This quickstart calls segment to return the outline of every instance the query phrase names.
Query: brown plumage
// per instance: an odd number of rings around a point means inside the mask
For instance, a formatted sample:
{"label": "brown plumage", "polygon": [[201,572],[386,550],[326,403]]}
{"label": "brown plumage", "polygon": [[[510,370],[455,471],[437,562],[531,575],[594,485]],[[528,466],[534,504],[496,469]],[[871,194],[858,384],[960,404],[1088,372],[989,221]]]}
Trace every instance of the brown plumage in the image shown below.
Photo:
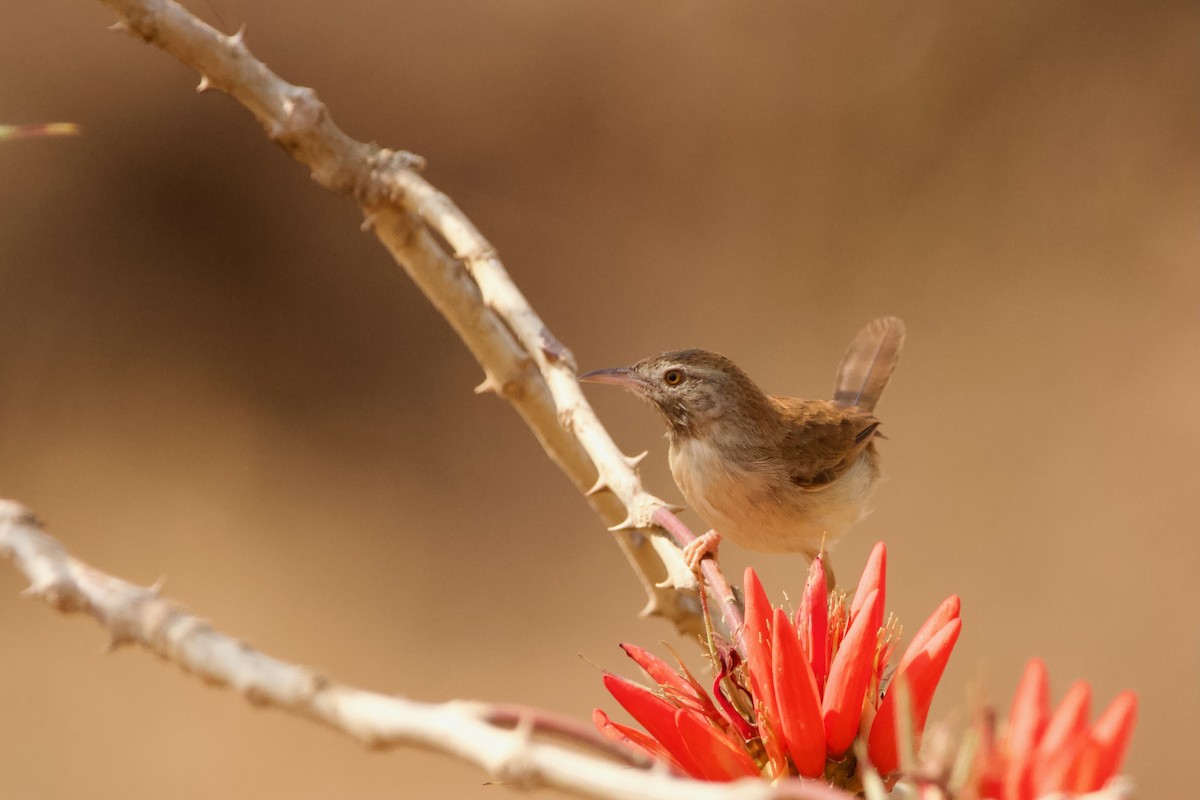
{"label": "brown plumage", "polygon": [[870,502],[880,475],[875,441],[880,424],[873,411],[896,365],[904,339],[904,324],[894,316],[871,321],[853,340],[839,365],[832,401],[768,396],[734,363],[720,354],[695,349],[666,353],[624,368],[600,370],[581,376],[579,380],[615,384],[630,390],[657,409],[667,424],[672,474],[689,504],[713,529],[687,553],[694,566],[724,536],[750,549],[774,552],[801,552],[812,557],[870,511]]}
{"label": "brown plumage", "polygon": [[840,407],[847,408],[854,407],[872,413],[898,361],[905,336],[904,322],[895,317],[884,317],[872,321],[859,332],[846,351],[836,373],[833,402]]}

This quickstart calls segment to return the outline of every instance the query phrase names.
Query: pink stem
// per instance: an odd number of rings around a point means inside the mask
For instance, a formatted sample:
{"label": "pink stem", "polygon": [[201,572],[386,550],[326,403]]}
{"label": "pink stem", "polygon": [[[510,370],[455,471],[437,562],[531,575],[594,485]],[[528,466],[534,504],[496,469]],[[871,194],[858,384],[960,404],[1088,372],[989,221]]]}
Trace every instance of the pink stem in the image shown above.
{"label": "pink stem", "polygon": [[622,746],[601,736],[595,729],[572,718],[556,715],[541,709],[517,704],[497,704],[486,706],[485,719],[491,724],[516,728],[527,724],[533,732],[549,736],[603,753],[628,765],[646,769],[653,764],[653,760],[628,748]]}
{"label": "pink stem", "polygon": [[[743,656],[745,655],[738,635],[742,627],[744,619],[741,606],[732,588],[721,571],[715,559],[707,558],[701,564],[701,571],[709,590],[717,601],[722,619],[728,631],[730,640]],[[675,543],[682,548],[698,537],[668,508],[659,507],[652,514],[653,521],[666,531]]]}

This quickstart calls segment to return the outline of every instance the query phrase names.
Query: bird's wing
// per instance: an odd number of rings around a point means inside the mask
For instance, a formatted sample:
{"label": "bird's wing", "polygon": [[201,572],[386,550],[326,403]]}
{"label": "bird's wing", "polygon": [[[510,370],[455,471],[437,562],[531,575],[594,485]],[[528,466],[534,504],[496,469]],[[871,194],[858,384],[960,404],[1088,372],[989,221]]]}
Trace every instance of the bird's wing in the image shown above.
{"label": "bird's wing", "polygon": [[839,366],[835,380],[833,401],[837,406],[845,408],[856,407],[868,412],[873,411],[898,361],[905,336],[905,324],[897,317],[883,317],[868,323],[856,336],[848,348]]}
{"label": "bird's wing", "polygon": [[783,398],[771,398],[786,411],[791,422],[780,445],[783,462],[788,465],[788,477],[795,486],[816,491],[826,487],[853,465],[855,461],[877,435],[880,422],[870,413],[838,408],[830,403],[807,401],[790,402]]}

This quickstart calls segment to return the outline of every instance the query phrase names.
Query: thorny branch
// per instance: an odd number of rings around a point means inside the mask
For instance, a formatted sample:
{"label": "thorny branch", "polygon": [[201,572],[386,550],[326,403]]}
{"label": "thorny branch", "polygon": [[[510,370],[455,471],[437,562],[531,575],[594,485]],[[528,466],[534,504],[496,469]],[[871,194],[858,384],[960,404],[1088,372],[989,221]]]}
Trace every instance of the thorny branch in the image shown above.
{"label": "thorny branch", "polygon": [[606,741],[591,729],[534,709],[461,702],[430,704],[364,691],[332,680],[308,668],[278,660],[218,631],[177,604],[161,596],[157,587],[142,587],[108,575],[70,556],[58,541],[46,534],[30,512],[15,502],[0,500],[0,554],[11,558],[32,584],[25,594],[39,598],[63,613],[87,612],[108,631],[112,647],[137,644],[210,684],[235,689],[256,705],[271,706],[326,725],[375,748],[410,746],[433,750],[481,767],[496,781],[524,788],[551,787],[589,798],[647,800],[850,800],[851,796],[823,784],[795,779],[769,784],[751,778],[734,784],[716,784],[673,776],[660,767],[648,768],[644,758]]}
{"label": "thorny branch", "polygon": [[[643,614],[666,617],[685,635],[702,632],[694,577],[684,564],[679,548],[695,537],[663,501],[646,491],[635,469],[641,457],[627,457],[618,449],[579,390],[573,355],[549,330],[510,278],[492,246],[453,202],[416,172],[424,163],[418,156],[356,141],[339,129],[313,90],[284,82],[248,51],[242,32],[226,37],[170,0],[102,0],[121,17],[116,26],[173,55],[201,75],[198,91],[217,89],[230,95],[254,114],[271,139],[308,168],[319,185],[357,200],[365,215],[365,223],[450,323],[484,369],[485,378],[476,391],[493,391],[508,400],[529,425],[549,455],[587,497],[594,511],[611,527],[648,595]],[[703,568],[706,581],[716,596],[726,628],[733,635],[740,626],[741,613],[733,593],[716,564],[708,560]],[[447,255],[439,239],[454,251]]]}
{"label": "thorny branch", "polygon": [[[369,227],[450,323],[486,372],[477,392],[493,391],[508,400],[618,538],[649,598],[643,614],[666,617],[684,634],[701,631],[694,581],[678,549],[695,537],[665,503],[645,490],[635,469],[642,456],[626,457],[614,444],[579,390],[573,356],[551,333],[515,286],[490,244],[451,200],[416,174],[424,162],[417,156],[355,141],[334,124],[313,90],[284,82],[248,52],[241,32],[225,37],[170,0],[102,0],[121,17],[116,26],[164,50],[201,73],[198,92],[214,88],[231,95],[254,114],[274,141],[311,169],[315,181],[360,203]],[[674,776],[575,722],[532,708],[460,702],[429,704],[368,692],[334,682],[308,668],[275,659],[224,634],[159,594],[158,586],[139,587],[77,561],[20,505],[0,498],[0,554],[11,558],[32,583],[27,592],[64,613],[87,612],[108,631],[112,648],[135,643],[214,685],[232,687],[254,704],[274,706],[339,730],[372,747],[416,746],[444,753],[484,768],[496,780],[522,788],[555,787],[583,797],[659,800],[846,800],[852,796],[818,782],[788,779],[769,785],[754,779],[718,785]],[[734,634],[741,628],[741,608],[715,562],[705,561],[704,576],[719,605],[727,629]],[[1127,779],[1116,779],[1088,800],[1127,800],[1133,790]],[[900,784],[896,791],[910,797],[913,788]]]}
{"label": "thorny branch", "polygon": [[[661,767],[648,765],[643,755],[627,751],[574,721],[528,707],[461,702],[431,704],[370,692],[336,682],[311,669],[276,659],[212,628],[210,624],[160,594],[158,586],[142,587],[107,574],[71,557],[61,543],[47,534],[31,512],[17,503],[0,499],[0,556],[8,557],[31,583],[25,594],[42,600],[62,613],[88,613],[108,632],[111,648],[137,644],[211,685],[233,689],[257,706],[270,706],[323,724],[374,748],[421,747],[482,767],[493,780],[524,789],[553,787],[579,796],[612,800],[851,800],[853,796],[820,782],[786,778],[771,784],[753,778],[723,785],[674,776]],[[1121,777],[1103,789],[1078,800],[1130,800],[1133,784]],[[945,798],[945,794],[900,784],[893,794],[911,800]]]}

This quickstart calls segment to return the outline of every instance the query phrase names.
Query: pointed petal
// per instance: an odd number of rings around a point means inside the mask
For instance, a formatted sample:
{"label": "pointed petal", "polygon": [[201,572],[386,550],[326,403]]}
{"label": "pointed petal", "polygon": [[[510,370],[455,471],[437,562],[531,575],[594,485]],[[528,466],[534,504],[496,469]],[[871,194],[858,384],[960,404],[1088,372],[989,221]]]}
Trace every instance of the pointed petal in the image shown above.
{"label": "pointed petal", "polygon": [[[1089,792],[1094,790],[1088,788],[1101,769],[1101,763],[1104,759],[1104,748],[1091,734],[1083,737],[1083,745],[1075,758],[1067,777],[1066,790],[1074,794],[1080,794]],[[1103,782],[1095,788],[1101,788]]]}
{"label": "pointed petal", "polygon": [[753,696],[758,734],[764,745],[774,774],[778,776],[787,774],[785,752],[786,748],[777,710],[772,672],[771,631],[773,612],[762,585],[753,569],[748,568],[744,574],[745,622],[743,628],[743,643],[746,655],[746,666],[750,681],[749,688]]}
{"label": "pointed petal", "polygon": [[612,721],[602,709],[595,709],[593,713],[593,722],[597,729],[603,736],[611,741],[633,745],[655,758],[664,761],[676,772],[681,775],[687,774],[678,761],[660,744],[647,734]]}
{"label": "pointed petal", "polygon": [[930,639],[947,624],[952,620],[960,618],[961,608],[960,598],[956,595],[952,595],[942,602],[929,617],[915,635],[900,662],[897,668],[897,672],[903,671],[911,661],[925,646]]}
{"label": "pointed petal", "polygon": [[1070,788],[1075,766],[1081,754],[1088,748],[1088,723],[1090,715],[1091,687],[1086,681],[1079,681],[1072,685],[1050,718],[1036,749],[1033,771],[1033,782],[1035,790],[1039,795]]}
{"label": "pointed petal", "polygon": [[808,655],[819,693],[823,693],[828,670],[828,592],[823,557],[819,554],[812,561],[806,582],[800,608],[797,615],[797,627],[801,641]]}
{"label": "pointed petal", "polygon": [[612,674],[604,674],[603,679],[604,685],[621,706],[656,740],[676,759],[685,772],[694,777],[703,777],[703,771],[694,761],[679,733],[675,721],[676,707],[639,685]]}
{"label": "pointed petal", "polygon": [[1077,734],[1060,743],[1058,747],[1044,754],[1040,753],[1034,756],[1034,763],[1032,771],[1032,783],[1036,798],[1062,791],[1066,791],[1073,783],[1072,773],[1080,757],[1087,747],[1090,737],[1086,731]]}
{"label": "pointed petal", "polygon": [[1025,753],[1032,754],[1042,736],[1049,718],[1049,688],[1048,675],[1044,662],[1038,658],[1032,658],[1028,664],[1015,693],[1012,707],[1008,719],[1008,728],[1003,750],[1013,758]]}
{"label": "pointed petal", "polygon": [[794,627],[790,625],[782,609],[776,609],[772,633],[773,669],[774,686],[778,705],[777,720],[793,762],[800,775],[810,778],[820,777],[824,772],[826,750],[820,704],[815,681],[809,662],[804,654]]}
{"label": "pointed petal", "polygon": [[1076,789],[1083,792],[1097,791],[1114,775],[1118,775],[1131,738],[1137,715],[1138,703],[1136,695],[1129,690],[1119,694],[1101,715],[1092,728],[1092,738],[1097,747],[1094,760],[1089,764],[1081,765],[1079,780]]}
{"label": "pointed petal", "polygon": [[827,751],[831,757],[838,758],[846,752],[858,732],[866,690],[873,671],[878,626],[872,627],[872,623],[877,619],[880,596],[878,590],[872,590],[852,623],[831,665],[822,703],[823,720]]}
{"label": "pointed petal", "polygon": [[[925,647],[911,660],[904,672],[898,672],[892,682],[904,680],[908,688],[908,694],[912,707],[913,735],[918,747],[935,691],[961,630],[961,619],[953,619],[926,643]],[[881,775],[887,775],[900,764],[897,743],[897,697],[899,693],[889,689],[872,724],[868,740],[869,759]]]}
{"label": "pointed petal", "polygon": [[[922,652],[909,665],[905,673],[910,685],[913,708],[913,722],[916,736],[920,737],[923,731],[937,686],[955,646],[962,627],[961,619],[953,619],[929,640]],[[928,660],[924,660],[927,654]]]}
{"label": "pointed petal", "polygon": [[748,672],[751,680],[751,690],[755,697],[762,701],[766,714],[772,718],[776,718],[776,706],[771,669],[772,609],[762,585],[753,569],[747,568],[744,577],[745,616],[743,633]]}
{"label": "pointed petal", "polygon": [[1035,800],[1035,795],[1033,779],[1034,754],[1030,751],[1025,751],[1013,757],[1006,767],[1003,779],[1004,794],[1001,796],[1006,800]]}
{"label": "pointed petal", "polygon": [[706,780],[728,782],[741,777],[759,777],[759,769],[741,745],[732,741],[697,715],[680,708],[675,715],[677,728],[692,758],[703,772]]}
{"label": "pointed petal", "polygon": [[1091,686],[1085,681],[1077,681],[1067,692],[1048,722],[1037,749],[1039,759],[1045,759],[1087,729],[1090,716]]}
{"label": "pointed petal", "polygon": [[665,687],[674,687],[682,693],[689,693],[691,688],[669,664],[644,649],[632,644],[622,643],[619,647],[645,671],[647,675],[659,685]]}
{"label": "pointed petal", "polygon": [[850,610],[851,620],[858,613],[865,603],[867,596],[873,590],[879,590],[880,608],[885,608],[886,562],[886,545],[882,542],[878,542],[869,557],[854,595]]}
{"label": "pointed petal", "polygon": [[683,705],[694,708],[707,716],[717,717],[717,712],[711,700],[698,684],[691,682],[684,676],[675,671],[668,663],[642,648],[629,644],[620,644],[621,649],[643,669],[650,678],[662,688],[667,696]]}

